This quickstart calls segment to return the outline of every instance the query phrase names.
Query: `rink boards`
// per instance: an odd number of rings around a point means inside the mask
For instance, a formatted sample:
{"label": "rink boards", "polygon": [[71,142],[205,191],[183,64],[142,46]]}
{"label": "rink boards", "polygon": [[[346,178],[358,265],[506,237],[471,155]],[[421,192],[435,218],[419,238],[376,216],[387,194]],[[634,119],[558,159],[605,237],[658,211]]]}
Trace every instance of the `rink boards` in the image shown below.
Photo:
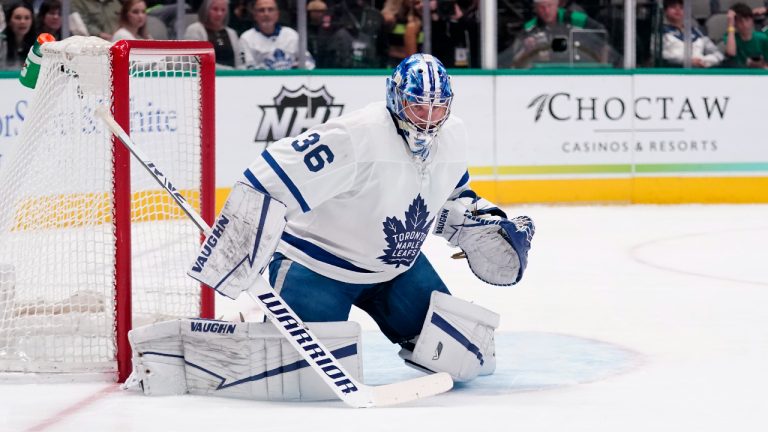
{"label": "rink boards", "polygon": [[[470,144],[469,159],[474,189],[498,203],[552,202],[675,203],[723,203],[768,202],[768,146],[763,144],[764,126],[760,109],[768,94],[762,72],[726,71],[711,72],[592,70],[535,70],[527,71],[452,71],[456,96],[452,111],[466,122]],[[216,82],[217,185],[220,198],[225,197],[231,184],[239,177],[247,164],[258,156],[268,142],[296,134],[317,123],[383,99],[386,71],[247,72],[219,72]],[[0,167],[16,140],[29,107],[31,92],[20,86],[12,74],[4,73],[0,84]],[[153,101],[151,97],[137,108],[145,118],[177,117],[182,109]],[[153,134],[175,133],[169,128],[141,133],[143,139],[151,140]]]}

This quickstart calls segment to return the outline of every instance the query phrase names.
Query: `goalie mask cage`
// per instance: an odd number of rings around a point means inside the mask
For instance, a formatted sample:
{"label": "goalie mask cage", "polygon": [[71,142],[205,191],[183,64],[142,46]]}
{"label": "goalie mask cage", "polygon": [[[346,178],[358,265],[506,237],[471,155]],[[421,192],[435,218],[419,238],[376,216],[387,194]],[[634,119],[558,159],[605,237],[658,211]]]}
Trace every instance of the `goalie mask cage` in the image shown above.
{"label": "goalie mask cage", "polygon": [[94,115],[97,105],[110,105],[115,119],[175,182],[174,186],[210,224],[215,211],[214,146],[214,54],[210,43],[187,41],[122,41],[112,44],[97,38],[74,37],[44,45],[42,65],[35,93],[14,154],[0,161],[0,371],[5,377],[55,373],[106,374],[124,382],[131,370],[131,350],[126,336],[131,327],[179,317],[213,317],[213,292],[185,275],[200,247],[200,232],[154,180]]}

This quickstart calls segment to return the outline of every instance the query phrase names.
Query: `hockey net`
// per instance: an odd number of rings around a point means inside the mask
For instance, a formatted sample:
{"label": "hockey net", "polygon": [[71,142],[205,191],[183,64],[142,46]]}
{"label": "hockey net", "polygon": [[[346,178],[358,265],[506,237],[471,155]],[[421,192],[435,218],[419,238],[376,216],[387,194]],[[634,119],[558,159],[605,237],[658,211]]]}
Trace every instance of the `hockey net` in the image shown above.
{"label": "hockey net", "polygon": [[213,132],[213,50],[207,42],[156,41],[121,41],[113,45],[96,38],[72,37],[60,42],[45,44],[38,82],[15,154],[1,160],[0,172],[0,370],[5,373],[68,373],[115,374],[121,382],[130,371],[130,350],[126,333],[133,326],[179,317],[213,317],[213,293],[184,274],[200,245],[200,232],[145,171],[113,137],[93,112],[98,105],[110,105],[115,119],[129,132],[184,196],[210,224],[214,215]]}

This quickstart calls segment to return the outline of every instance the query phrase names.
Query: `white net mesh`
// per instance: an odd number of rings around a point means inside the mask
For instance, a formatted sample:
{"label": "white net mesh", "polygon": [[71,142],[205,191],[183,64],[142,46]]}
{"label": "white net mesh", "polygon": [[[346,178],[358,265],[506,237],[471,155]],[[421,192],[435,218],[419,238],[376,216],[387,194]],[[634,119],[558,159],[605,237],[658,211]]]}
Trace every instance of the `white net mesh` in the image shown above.
{"label": "white net mesh", "polygon": [[[115,370],[115,276],[116,230],[112,223],[113,195],[113,159],[111,137],[106,127],[93,115],[96,106],[113,101],[109,44],[95,38],[74,38],[44,45],[43,62],[35,94],[19,145],[0,172],[0,357],[0,372],[110,372]],[[198,58],[144,50],[130,57],[130,97],[116,103],[130,103],[131,135],[193,206],[200,209],[201,162],[200,123],[200,74]],[[134,326],[175,317],[200,315],[200,286],[184,274],[199,246],[199,232],[138,163],[131,161],[131,265]]]}

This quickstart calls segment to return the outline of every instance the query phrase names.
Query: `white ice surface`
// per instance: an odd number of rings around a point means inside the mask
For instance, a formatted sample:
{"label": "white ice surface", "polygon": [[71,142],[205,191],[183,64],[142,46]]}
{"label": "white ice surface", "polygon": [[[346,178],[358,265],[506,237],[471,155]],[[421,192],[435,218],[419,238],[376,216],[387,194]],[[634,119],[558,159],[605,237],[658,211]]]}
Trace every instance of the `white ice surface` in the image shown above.
{"label": "white ice surface", "polygon": [[[355,431],[629,431],[768,431],[768,303],[768,205],[692,206],[530,206],[507,209],[513,214],[529,214],[538,225],[527,274],[518,287],[489,287],[476,280],[463,262],[449,259],[450,252],[438,238],[428,240],[426,252],[454,294],[500,312],[503,319],[497,339],[498,373],[455,388],[452,392],[399,407],[354,410],[337,401],[318,403],[274,403],[189,396],[152,398],[118,390],[115,384],[0,384],[0,431]],[[400,363],[395,348],[386,342],[368,318],[355,311],[352,317],[363,325],[365,379],[370,385],[391,382],[418,375]],[[251,320],[260,316],[245,297],[237,302],[218,303],[218,314],[232,320],[240,311]]]}

